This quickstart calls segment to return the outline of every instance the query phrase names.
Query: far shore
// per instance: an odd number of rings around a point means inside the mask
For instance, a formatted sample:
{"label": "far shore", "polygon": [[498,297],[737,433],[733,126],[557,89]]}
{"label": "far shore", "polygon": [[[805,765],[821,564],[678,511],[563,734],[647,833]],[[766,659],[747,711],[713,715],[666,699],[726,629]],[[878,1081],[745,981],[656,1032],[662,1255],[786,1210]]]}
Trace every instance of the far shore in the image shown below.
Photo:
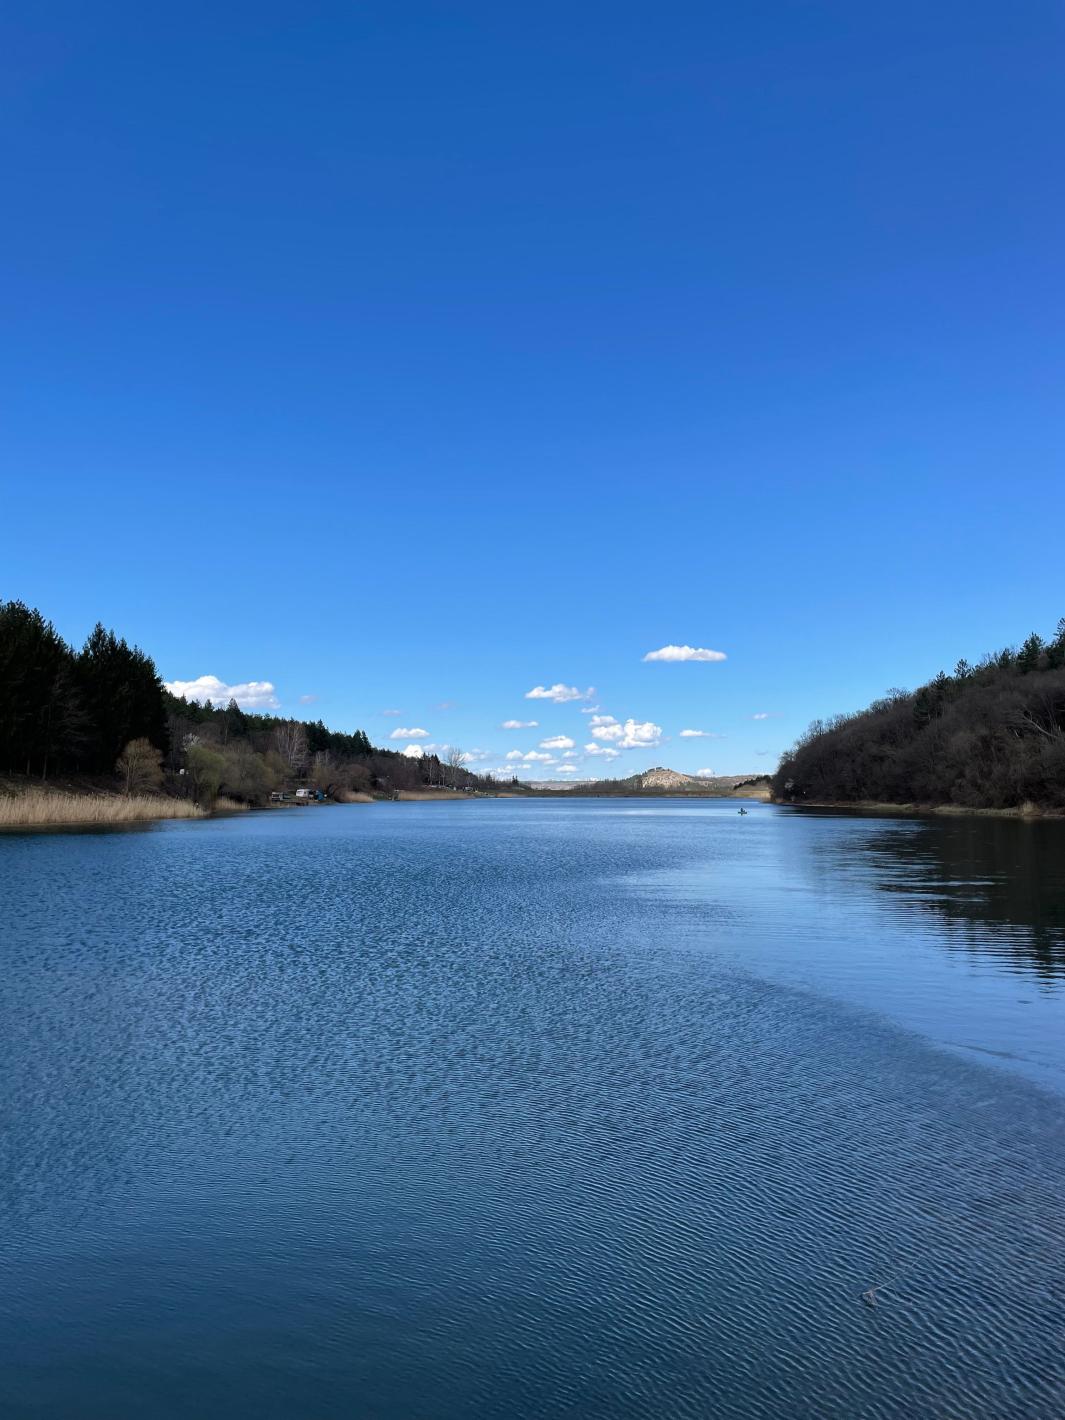
{"label": "far shore", "polygon": [[447,789],[402,790],[388,795],[344,790],[342,797],[325,801],[297,800],[250,806],[221,796],[210,808],[163,794],[124,795],[106,792],[72,792],[68,789],[33,788],[21,793],[0,795],[0,832],[37,829],[117,826],[168,820],[208,820],[251,811],[304,808],[328,808],[346,804],[460,802],[486,798],[530,798],[552,800],[631,798],[682,801],[731,801],[767,802],[785,808],[900,817],[1007,818],[1028,821],[1065,819],[1063,811],[1041,808],[1031,803],[1005,808],[973,808],[952,804],[891,803],[875,801],[790,801],[771,798],[762,785],[725,794],[645,791],[624,795],[598,792],[591,786],[561,792],[500,790],[499,794],[473,794]]}
{"label": "far shore", "polygon": [[1065,812],[1053,809],[1044,809],[1032,803],[1009,807],[970,807],[953,804],[896,803],[872,801],[826,801],[773,799],[769,801],[781,807],[821,809],[836,811],[850,811],[869,814],[891,814],[901,816],[929,816],[1010,818],[1028,820],[1052,819],[1057,820],[1065,818]]}

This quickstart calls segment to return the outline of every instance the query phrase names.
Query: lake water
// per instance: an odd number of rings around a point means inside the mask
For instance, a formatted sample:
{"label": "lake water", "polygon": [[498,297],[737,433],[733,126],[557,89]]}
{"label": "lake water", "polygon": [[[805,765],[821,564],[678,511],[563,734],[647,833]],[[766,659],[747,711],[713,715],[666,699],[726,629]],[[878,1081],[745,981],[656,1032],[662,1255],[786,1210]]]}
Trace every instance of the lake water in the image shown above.
{"label": "lake water", "polygon": [[442,1420],[463,1417],[739,1417],[1029,1420],[1065,1414],[1065,824],[968,819],[878,819],[721,802],[502,800],[314,808],[120,831],[0,837],[1,923],[0,1412],[6,1419]]}

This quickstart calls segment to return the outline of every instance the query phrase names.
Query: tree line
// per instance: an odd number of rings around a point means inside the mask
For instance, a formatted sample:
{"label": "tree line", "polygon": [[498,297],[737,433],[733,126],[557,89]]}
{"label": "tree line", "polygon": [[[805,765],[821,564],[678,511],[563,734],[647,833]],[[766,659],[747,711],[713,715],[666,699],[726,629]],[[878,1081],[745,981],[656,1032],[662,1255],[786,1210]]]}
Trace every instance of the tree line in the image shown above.
{"label": "tree line", "polygon": [[0,603],[0,764],[10,772],[47,778],[59,772],[110,773],[127,743],[142,736],[161,749],[167,745],[167,734],[163,687],[151,658],[98,623],[79,651],[69,646],[39,611],[12,600]]}
{"label": "tree line", "polygon": [[985,656],[975,665],[961,659],[950,676],[943,672],[914,691],[894,689],[862,711],[815,722],[783,758],[773,780],[774,797],[785,800],[945,804],[974,808],[1002,808],[1030,804],[1047,809],[1065,809],[1065,616],[1049,640],[1033,632],[1019,648],[1009,647]]}
{"label": "tree line", "polygon": [[417,758],[374,747],[364,730],[346,733],[330,729],[320,720],[308,722],[241,710],[234,699],[224,706],[186,701],[167,692],[151,657],[98,623],[80,649],[68,645],[42,613],[18,601],[0,602],[0,771],[46,781],[61,776],[105,777],[127,793],[162,790],[209,803],[223,793],[245,803],[262,803],[272,792],[304,785],[342,796],[347,792],[388,793],[431,785],[468,789],[499,787],[493,780],[465,769],[460,751]]}

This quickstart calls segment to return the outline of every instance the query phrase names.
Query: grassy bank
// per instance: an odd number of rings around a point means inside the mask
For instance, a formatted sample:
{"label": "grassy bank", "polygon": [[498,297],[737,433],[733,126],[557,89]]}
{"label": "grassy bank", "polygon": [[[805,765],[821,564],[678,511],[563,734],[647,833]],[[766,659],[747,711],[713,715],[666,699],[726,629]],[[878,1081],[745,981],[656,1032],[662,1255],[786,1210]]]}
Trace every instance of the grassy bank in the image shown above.
{"label": "grassy bank", "polygon": [[187,800],[150,795],[78,794],[52,790],[32,790],[24,793],[0,797],[0,828],[38,827],[72,825],[110,825],[164,819],[198,819],[206,816],[204,810]]}

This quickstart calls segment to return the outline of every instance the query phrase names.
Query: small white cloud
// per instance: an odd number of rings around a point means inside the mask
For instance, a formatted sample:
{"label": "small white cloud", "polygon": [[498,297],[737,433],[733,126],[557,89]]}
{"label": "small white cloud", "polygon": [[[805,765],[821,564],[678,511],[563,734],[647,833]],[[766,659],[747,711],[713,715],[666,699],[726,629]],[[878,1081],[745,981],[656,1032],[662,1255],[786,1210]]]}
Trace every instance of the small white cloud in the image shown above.
{"label": "small white cloud", "polygon": [[590,699],[594,693],[594,688],[590,687],[582,693],[578,688],[560,683],[556,683],[549,687],[538,685],[525,694],[525,698],[547,700],[557,703],[564,703],[572,701]]}
{"label": "small white cloud", "polygon": [[558,735],[547,738],[540,742],[540,749],[557,750],[564,750],[573,749],[575,745],[575,740],[564,735]]}
{"label": "small white cloud", "polygon": [[594,756],[599,756],[611,759],[619,758],[619,751],[609,746],[605,746],[594,743],[588,743],[584,748],[587,755]]}
{"label": "small white cloud", "polygon": [[696,771],[695,777],[709,779],[717,777],[714,770],[710,768],[701,768]]}
{"label": "small white cloud", "polygon": [[561,774],[576,773],[578,768],[572,764],[561,764],[559,767],[557,772]]}
{"label": "small white cloud", "polygon": [[593,738],[604,741],[620,739],[624,732],[623,727],[613,716],[596,714],[590,720],[590,732]]}
{"label": "small white cloud", "polygon": [[719,651],[685,645],[675,645],[671,644],[647,653],[641,658],[646,662],[721,662],[727,659],[726,654]]}
{"label": "small white cloud", "polygon": [[759,712],[752,715],[752,720],[759,721],[763,721],[772,718],[778,718],[778,715],[773,712]]}
{"label": "small white cloud", "polygon": [[569,749],[562,756],[562,760],[568,760],[577,759],[579,756],[575,749]]}
{"label": "small white cloud", "polygon": [[385,709],[380,712],[381,716],[394,717],[400,717],[404,712],[399,709]]}
{"label": "small white cloud", "polygon": [[517,761],[522,759],[522,751],[516,749],[511,751],[508,751],[504,758],[508,761]]}
{"label": "small white cloud", "polygon": [[593,705],[595,706],[583,707],[579,713],[586,714],[593,714],[599,711],[601,707],[598,705]]}
{"label": "small white cloud", "polygon": [[553,764],[556,762],[555,757],[549,754],[530,751],[523,756],[523,761],[527,763]]}
{"label": "small white cloud", "polygon": [[625,749],[657,746],[661,743],[662,727],[652,722],[636,722],[632,719],[627,719],[624,725],[624,733],[617,741],[618,748]]}
{"label": "small white cloud", "polygon": [[216,706],[225,705],[233,698],[242,709],[251,710],[277,709],[280,705],[274,683],[267,681],[254,681],[243,683],[229,684],[212,675],[204,675],[193,680],[164,682],[166,689],[173,695],[202,703],[209,700]]}
{"label": "small white cloud", "polygon": [[389,738],[394,740],[399,739],[429,739],[429,731],[419,727],[405,728],[398,727],[390,733]]}
{"label": "small white cloud", "polygon": [[447,711],[455,708],[457,702],[444,700],[446,701],[439,702],[434,708],[439,711]]}
{"label": "small white cloud", "polygon": [[423,757],[424,751],[421,745],[413,743],[406,746],[402,753],[406,757],[418,759]]}
{"label": "small white cloud", "polygon": [[703,730],[686,728],[680,731],[679,737],[684,738],[695,738],[722,739],[726,737],[716,733]]}
{"label": "small white cloud", "polygon": [[535,720],[524,721],[515,719],[510,719],[503,722],[500,727],[505,730],[516,730],[539,727],[539,722]]}
{"label": "small white cloud", "polygon": [[304,694],[299,696],[299,703],[304,704],[308,704],[315,703],[319,697],[315,694]]}

